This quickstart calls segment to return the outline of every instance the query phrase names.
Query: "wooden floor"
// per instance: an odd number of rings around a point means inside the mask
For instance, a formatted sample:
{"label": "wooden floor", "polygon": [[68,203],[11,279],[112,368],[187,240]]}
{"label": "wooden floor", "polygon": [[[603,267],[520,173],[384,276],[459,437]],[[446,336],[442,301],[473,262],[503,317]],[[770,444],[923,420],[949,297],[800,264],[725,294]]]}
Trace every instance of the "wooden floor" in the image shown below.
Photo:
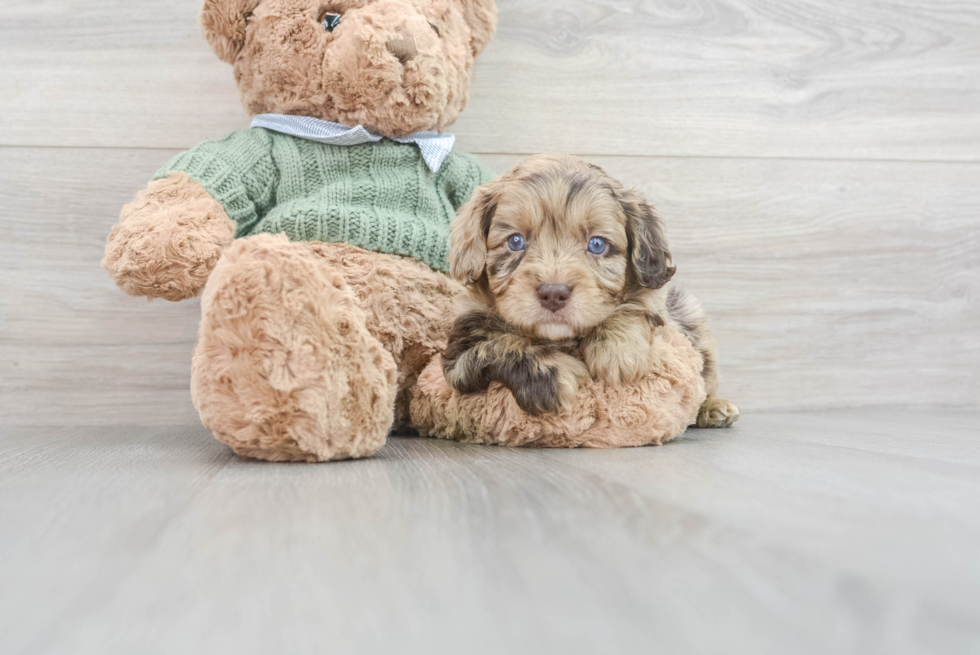
{"label": "wooden floor", "polygon": [[980,458],[976,412],[857,411],[749,416],[730,431],[693,431],[665,447],[612,451],[525,451],[396,437],[374,459],[322,465],[275,465],[238,459],[199,427],[7,428],[0,435],[0,653],[19,653],[547,653],[977,653],[980,645]]}

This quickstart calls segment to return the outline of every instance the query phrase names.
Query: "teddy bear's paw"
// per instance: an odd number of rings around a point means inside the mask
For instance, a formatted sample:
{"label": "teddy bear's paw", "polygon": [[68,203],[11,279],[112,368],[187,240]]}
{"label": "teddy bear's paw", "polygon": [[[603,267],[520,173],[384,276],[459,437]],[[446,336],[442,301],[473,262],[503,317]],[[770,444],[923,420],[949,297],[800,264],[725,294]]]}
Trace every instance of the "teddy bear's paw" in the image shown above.
{"label": "teddy bear's paw", "polygon": [[370,456],[383,446],[393,421],[397,379],[394,359],[366,329],[364,316],[341,273],[314,254],[309,244],[291,243],[282,236],[261,235],[236,241],[223,255],[205,289],[202,304],[202,321],[193,365],[192,394],[205,426],[240,455],[274,461],[323,461]]}
{"label": "teddy bear's paw", "polygon": [[222,252],[235,236],[235,225],[218,202],[212,198],[202,186],[182,173],[175,173],[168,177],[152,182],[133,202],[123,208],[120,219],[108,237],[103,265],[115,282],[130,295],[178,301],[199,295]]}
{"label": "teddy bear's paw", "polygon": [[712,397],[708,397],[700,408],[697,419],[696,426],[700,428],[725,428],[729,427],[740,418],[740,409],[732,402],[723,399]]}

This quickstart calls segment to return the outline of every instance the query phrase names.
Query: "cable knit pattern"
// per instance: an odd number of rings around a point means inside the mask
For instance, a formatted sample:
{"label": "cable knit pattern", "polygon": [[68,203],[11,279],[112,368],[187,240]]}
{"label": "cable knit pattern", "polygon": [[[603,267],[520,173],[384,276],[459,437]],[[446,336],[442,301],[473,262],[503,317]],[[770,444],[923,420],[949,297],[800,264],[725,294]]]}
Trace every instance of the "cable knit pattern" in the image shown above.
{"label": "cable knit pattern", "polygon": [[198,182],[220,203],[237,226],[237,237],[260,233],[284,233],[291,241],[319,241],[351,244],[372,251],[414,257],[436,270],[448,272],[449,226],[459,208],[477,187],[495,176],[473,156],[452,152],[436,174],[429,170],[417,146],[386,141],[352,146],[328,145],[259,128],[237,131],[222,139],[203,143],[190,151],[178,155],[156,174],[159,180],[178,170]]}

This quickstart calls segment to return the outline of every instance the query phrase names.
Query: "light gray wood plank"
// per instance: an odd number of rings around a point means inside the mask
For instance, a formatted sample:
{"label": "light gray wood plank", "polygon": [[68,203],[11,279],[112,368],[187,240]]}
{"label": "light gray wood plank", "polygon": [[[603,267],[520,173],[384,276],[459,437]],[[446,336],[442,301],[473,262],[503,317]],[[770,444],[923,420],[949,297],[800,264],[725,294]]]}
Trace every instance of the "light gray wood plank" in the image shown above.
{"label": "light gray wood plank", "polygon": [[749,415],[731,431],[695,431],[665,447],[615,451],[524,451],[414,439],[393,439],[375,459],[324,465],[275,465],[232,458],[200,428],[8,428],[0,432],[0,555],[1,651],[38,653],[411,652],[534,653],[546,652],[969,653],[980,640],[980,571],[975,555],[980,523],[973,500],[980,494],[980,455],[973,412],[862,412]]}
{"label": "light gray wood plank", "polygon": [[[610,481],[628,480],[635,491],[663,502],[678,505],[704,518],[706,524],[722,523],[753,532],[785,553],[796,552],[813,562],[834,563],[859,576],[869,575],[882,580],[902,580],[924,606],[939,607],[973,602],[980,589],[980,563],[973,545],[980,537],[980,516],[964,520],[964,511],[973,514],[980,482],[980,450],[976,445],[977,430],[973,413],[912,412],[892,409],[767,415],[752,417],[734,433],[692,429],[683,439],[696,439],[699,445],[695,458],[687,451],[669,449],[653,468],[638,451],[619,451],[600,463],[558,451],[553,457]],[[935,549],[943,549],[944,571],[931,567],[909,567],[909,562]],[[942,537],[952,526],[969,527],[958,545],[942,544]],[[734,565],[730,553],[719,553],[711,534],[699,545]],[[765,554],[742,563],[745,568],[772,566]],[[900,516],[902,539],[885,526]],[[891,600],[896,609],[913,601],[899,594]],[[700,480],[697,493],[690,493],[689,480]],[[772,498],[773,492],[783,495],[777,503]]]}
{"label": "light gray wood plank", "polygon": [[4,422],[109,424],[127,421],[152,425],[199,424],[189,397],[189,366],[199,319],[199,301],[193,300],[178,304],[131,298],[119,291],[100,267],[106,237],[120,210],[169,155],[162,151],[26,149],[0,149],[0,219],[5,235],[0,248],[0,414]]}
{"label": "light gray wood plank", "polygon": [[[721,344],[723,393],[749,410],[870,405],[979,405],[980,397],[980,190],[977,165],[802,162],[751,160],[638,158],[592,158],[617,177],[644,190],[667,221],[679,271],[677,279],[703,299]],[[0,220],[5,234],[0,253],[0,417],[12,423],[153,424],[197,424],[189,399],[189,364],[199,318],[197,300],[176,304],[132,299],[116,289],[99,265],[106,235],[119,210],[172,151],[0,148]],[[492,156],[486,162],[502,171],[520,158],[515,156]]]}
{"label": "light gray wood plank", "polygon": [[145,564],[145,555],[169,524],[188,507],[219,469],[234,456],[203,429],[141,428],[102,427],[93,429],[55,428],[25,431],[0,428],[0,590],[0,652],[27,653],[30,645],[57,636],[57,617],[82,612],[87,604],[104,602],[125,577]]}
{"label": "light gray wood plank", "polygon": [[[471,103],[456,127],[462,148],[482,153],[561,151],[613,155],[773,156],[799,158],[853,158],[978,161],[980,135],[980,8],[974,3],[951,0],[890,0],[879,3],[730,0],[697,3],[564,0],[500,0],[500,28],[497,38],[478,61]],[[106,0],[99,2],[8,0],[0,11],[0,143],[11,145],[65,145],[185,148],[204,138],[220,136],[247,123],[228,67],[211,55],[196,28],[200,0]]]}

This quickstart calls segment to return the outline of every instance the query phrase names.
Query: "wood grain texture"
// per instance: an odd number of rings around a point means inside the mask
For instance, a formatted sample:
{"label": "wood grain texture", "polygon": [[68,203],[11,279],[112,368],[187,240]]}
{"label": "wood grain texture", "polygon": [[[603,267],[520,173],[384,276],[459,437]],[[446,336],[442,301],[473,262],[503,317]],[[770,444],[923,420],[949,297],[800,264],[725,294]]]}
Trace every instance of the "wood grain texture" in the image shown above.
{"label": "wood grain texture", "polygon": [[375,459],[315,466],[257,463],[237,458],[200,428],[7,428],[0,431],[0,649],[6,653],[439,653],[707,653],[971,653],[980,641],[980,518],[972,501],[980,495],[980,450],[973,412],[864,411],[747,416],[731,431],[694,431],[665,447],[610,451],[524,451],[415,439],[392,439]]}
{"label": "wood grain texture", "polygon": [[[978,161],[980,145],[980,5],[960,0],[889,0],[881,2],[790,0],[645,0],[499,0],[501,30],[478,62],[471,103],[456,127],[462,149],[480,153],[569,152],[602,155],[727,156]],[[99,2],[7,0],[0,12],[0,145],[186,148],[207,137],[217,137],[246,124],[229,68],[210,54],[195,25],[200,0],[103,0]]]}
{"label": "wood grain texture", "polygon": [[[844,163],[755,160],[594,157],[610,174],[644,191],[666,220],[679,272],[676,280],[699,295],[710,313],[722,352],[722,392],[750,411],[872,405],[980,405],[980,185],[980,165],[861,162]],[[189,399],[189,364],[199,318],[199,302],[148,302],[123,295],[99,266],[106,236],[120,209],[172,153],[168,151],[0,148],[0,222],[6,230],[0,251],[0,416],[11,423],[152,424],[197,424]],[[505,170],[520,157],[484,157],[495,170]]]}

